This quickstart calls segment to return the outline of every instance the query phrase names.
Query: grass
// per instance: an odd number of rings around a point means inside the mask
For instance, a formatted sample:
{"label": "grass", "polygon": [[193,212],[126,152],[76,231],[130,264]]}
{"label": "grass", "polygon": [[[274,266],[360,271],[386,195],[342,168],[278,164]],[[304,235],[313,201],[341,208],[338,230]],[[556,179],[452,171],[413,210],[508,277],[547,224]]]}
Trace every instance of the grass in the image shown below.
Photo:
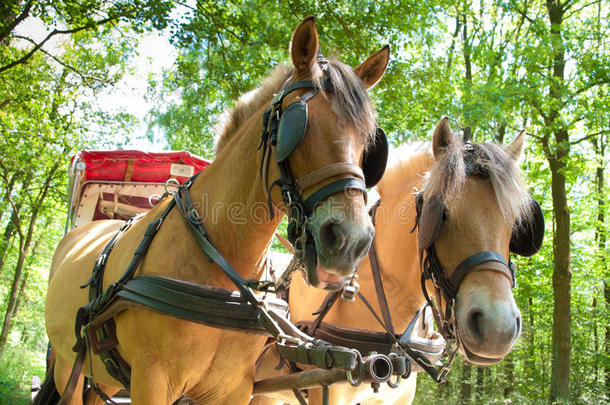
{"label": "grass", "polygon": [[43,379],[46,371],[45,358],[46,354],[42,352],[25,351],[18,347],[7,347],[0,362],[0,405],[21,405],[28,404],[30,399],[30,392],[32,377],[37,376]]}

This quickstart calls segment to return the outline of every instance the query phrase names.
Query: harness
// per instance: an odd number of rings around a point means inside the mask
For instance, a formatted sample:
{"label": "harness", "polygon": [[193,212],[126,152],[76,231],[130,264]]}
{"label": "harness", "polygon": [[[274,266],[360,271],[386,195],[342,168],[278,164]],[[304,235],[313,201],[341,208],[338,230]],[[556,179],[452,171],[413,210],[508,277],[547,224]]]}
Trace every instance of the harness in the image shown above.
{"label": "harness", "polygon": [[[419,309],[402,334],[397,334],[394,328],[379,267],[374,242],[369,251],[369,256],[378,304],[381,312],[381,317],[362,293],[358,291],[358,287],[353,284],[347,286],[347,297],[346,290],[329,292],[323,302],[313,315],[318,315],[314,321],[302,321],[295,323],[299,328],[311,336],[327,341],[333,344],[353,348],[362,353],[373,353],[390,354],[393,365],[393,373],[399,378],[394,382],[387,381],[389,385],[395,389],[403,378],[408,378],[412,372],[426,371],[436,382],[443,382],[448,372],[443,369],[438,370],[435,365],[445,352],[445,342],[443,338],[429,339],[411,335],[420,317],[424,323],[426,305]],[[354,299],[354,294],[362,301],[386,332],[380,332],[346,327],[322,321],[340,297],[344,299]],[[293,362],[288,360],[288,367],[293,372],[303,371]],[[370,214],[374,224],[376,211],[380,204],[380,200],[371,209]]]}
{"label": "harness", "polygon": [[[130,220],[112,237],[99,256],[90,279],[82,288],[89,286],[90,302],[78,310],[75,325],[76,344],[73,349],[77,355],[71,374],[59,405],[65,405],[73,395],[87,353],[100,355],[110,375],[129,389],[131,368],[118,353],[114,316],[128,308],[144,308],[183,319],[211,326],[239,330],[243,332],[272,335],[276,340],[276,347],[285,358],[326,369],[335,368],[351,371],[363,366],[362,356],[355,350],[331,345],[327,342],[307,336],[286,319],[287,304],[279,300],[262,300],[254,294],[253,289],[267,291],[270,285],[256,280],[246,280],[230,265],[212,243],[190,198],[189,190],[198,175],[195,175],[175,192],[160,216],[150,223],[125,272],[121,278],[102,291],[103,274],[107,259],[116,243],[137,219]],[[307,120],[307,102],[320,91],[312,81],[300,81],[288,85],[275,97],[263,118],[263,128],[259,149],[263,148],[261,163],[261,175],[266,185],[271,149],[276,148],[276,159],[282,177],[272,183],[268,190],[270,214],[273,218],[271,188],[280,186],[291,224],[289,234],[295,244],[301,247],[299,260],[311,264],[315,254],[315,247],[306,229],[307,218],[318,204],[333,194],[346,189],[356,189],[366,194],[367,181],[377,182],[381,176],[379,163],[370,170],[370,177],[357,166],[345,162],[327,166],[297,180],[291,174],[288,158],[304,137]],[[217,264],[239,290],[234,291],[191,283],[168,277],[149,275],[134,276],[151,242],[174,205],[178,208],[208,260]],[[336,175],[348,173],[352,176],[337,180],[321,188],[303,201],[301,191]],[[300,88],[311,88],[300,100],[290,105],[282,112],[282,101],[287,94]],[[379,145],[373,149],[378,157],[387,158],[387,141],[383,132],[378,131]],[[104,401],[112,400],[91,381],[91,387]],[[328,75],[323,82],[323,90],[333,91]]]}

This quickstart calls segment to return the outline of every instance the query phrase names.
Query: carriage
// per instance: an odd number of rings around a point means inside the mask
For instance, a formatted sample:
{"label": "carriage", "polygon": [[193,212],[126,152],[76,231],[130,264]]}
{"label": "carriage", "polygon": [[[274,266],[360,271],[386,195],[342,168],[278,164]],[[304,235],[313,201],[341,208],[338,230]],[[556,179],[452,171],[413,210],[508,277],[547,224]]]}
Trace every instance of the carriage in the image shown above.
{"label": "carriage", "polygon": [[69,170],[68,199],[69,203],[66,230],[100,219],[119,219],[123,220],[148,211],[168,189],[182,183],[208,166],[211,162],[185,151],[169,152],[147,152],[132,150],[98,151],[82,150],[72,158]]}

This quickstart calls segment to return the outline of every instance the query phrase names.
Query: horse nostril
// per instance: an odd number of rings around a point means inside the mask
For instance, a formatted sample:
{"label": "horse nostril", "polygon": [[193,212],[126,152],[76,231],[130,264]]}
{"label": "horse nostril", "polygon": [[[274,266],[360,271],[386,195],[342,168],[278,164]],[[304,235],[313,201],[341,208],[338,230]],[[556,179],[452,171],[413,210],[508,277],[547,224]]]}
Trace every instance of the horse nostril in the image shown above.
{"label": "horse nostril", "polygon": [[360,259],[369,251],[374,234],[374,229],[373,227],[373,231],[366,234],[359,240],[355,248],[354,253],[354,257],[358,259]]}
{"label": "horse nostril", "polygon": [[320,238],[322,243],[325,248],[331,251],[336,251],[342,248],[345,242],[346,237],[346,233],[343,229],[342,224],[332,219],[328,219],[320,228]]}
{"label": "horse nostril", "polygon": [[474,310],[469,313],[467,320],[467,324],[470,331],[473,337],[474,337],[478,340],[482,339],[481,323],[483,315],[481,311]]}
{"label": "horse nostril", "polygon": [[516,336],[518,336],[521,332],[521,327],[522,329],[521,322],[521,316],[519,315],[517,315],[516,320]]}

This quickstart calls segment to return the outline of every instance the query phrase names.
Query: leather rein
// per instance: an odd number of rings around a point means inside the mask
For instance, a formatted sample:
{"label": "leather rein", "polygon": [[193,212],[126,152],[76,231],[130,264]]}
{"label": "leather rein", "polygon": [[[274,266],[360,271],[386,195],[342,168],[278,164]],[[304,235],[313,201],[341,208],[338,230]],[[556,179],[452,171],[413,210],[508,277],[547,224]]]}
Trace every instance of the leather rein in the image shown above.
{"label": "leather rein", "polygon": [[[375,243],[373,242],[368,253],[374,282],[377,300],[380,309],[381,317],[363,294],[358,289],[357,283],[353,281],[344,287],[343,293],[339,291],[329,292],[319,309],[312,314],[319,316],[312,322],[297,322],[297,326],[310,335],[337,344],[355,348],[364,353],[368,352],[387,353],[397,351],[405,357],[405,367],[395,367],[395,373],[399,378],[395,383],[387,382],[393,388],[397,387],[401,378],[408,378],[411,372],[425,371],[437,383],[445,381],[450,369],[451,363],[445,363],[438,369],[435,365],[445,351],[445,346],[443,339],[423,339],[411,336],[419,317],[424,322],[426,303],[415,315],[402,334],[397,334],[393,326],[391,314],[386,296],[375,248]],[[386,332],[380,332],[344,327],[322,321],[341,295],[343,299],[353,300],[355,294],[365,305]],[[375,223],[375,214],[382,200],[378,200],[371,208],[370,213],[373,223]],[[291,364],[291,370],[297,371],[295,364]]]}

